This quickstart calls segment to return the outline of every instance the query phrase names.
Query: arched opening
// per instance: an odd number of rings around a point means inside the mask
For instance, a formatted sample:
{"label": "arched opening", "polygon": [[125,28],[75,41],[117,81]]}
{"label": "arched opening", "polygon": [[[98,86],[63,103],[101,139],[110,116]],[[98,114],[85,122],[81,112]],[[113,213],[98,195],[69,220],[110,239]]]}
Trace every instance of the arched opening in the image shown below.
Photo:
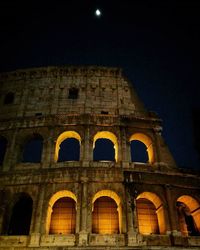
{"label": "arched opening", "polygon": [[10,93],[7,93],[4,99],[4,103],[5,105],[10,104],[12,104],[14,101],[14,97],[15,97],[13,92],[8,92]]}
{"label": "arched opening", "polygon": [[21,195],[20,197],[13,207],[9,225],[8,234],[9,235],[29,235],[31,220],[32,214],[32,210],[33,202],[30,196],[23,194],[25,195]]}
{"label": "arched opening", "polygon": [[137,210],[138,222],[139,228],[139,232],[142,234],[159,234],[158,217],[157,219],[156,209],[155,205],[150,201],[147,199],[141,198],[136,201]]}
{"label": "arched opening", "polygon": [[[153,163],[154,161],[154,156],[152,140],[147,136],[144,134],[140,133],[136,133],[132,135],[129,140],[131,145],[131,155],[132,161],[135,161],[135,155],[138,155],[140,161],[140,158],[142,161],[140,162],[146,162]],[[134,143],[134,141],[138,141],[138,143]],[[139,143],[140,141],[140,145]]]}
{"label": "arched opening", "polygon": [[97,141],[96,139],[95,147],[93,151],[93,160],[96,161],[115,161],[115,152],[114,145],[111,140],[107,139],[98,139]]}
{"label": "arched opening", "polygon": [[176,204],[177,206],[178,217],[180,228],[182,235],[187,236],[199,236],[200,234],[200,206],[198,202],[192,197],[187,195],[182,195],[184,196],[179,197]]}
{"label": "arched opening", "polygon": [[117,234],[121,232],[121,228],[122,212],[121,204],[119,196],[114,192],[110,190],[102,190],[97,193],[94,197],[92,201],[92,233],[101,234]]}
{"label": "arched opening", "polygon": [[43,140],[42,136],[38,134],[34,134],[30,139],[28,139],[24,146],[23,150],[22,161],[22,162],[37,163],[41,162],[41,158],[43,145]]}
{"label": "arched opening", "polygon": [[75,205],[76,205],[74,200],[71,198],[67,197],[63,197],[63,198],[58,199],[54,204],[52,208],[51,220],[50,225],[49,234],[74,234],[75,232],[76,212]]}
{"label": "arched opening", "polygon": [[[93,147],[94,151],[93,154],[94,160],[106,160],[110,161],[110,159],[115,160],[117,163],[118,159],[118,143],[117,138],[112,132],[106,131],[100,131],[102,132],[98,132],[94,137],[93,142]],[[104,157],[100,159],[100,157],[96,155],[100,154],[100,150],[101,152],[102,150],[101,155]],[[113,154],[114,152],[114,156],[113,158]]]}
{"label": "arched opening", "polygon": [[109,197],[104,196],[99,198],[95,201],[93,210],[92,219],[92,232],[98,234],[115,234],[119,233],[119,217],[117,209],[117,205],[115,201]]}
{"label": "arched opening", "polygon": [[136,200],[136,208],[137,212],[138,228],[140,233],[145,235],[154,234],[164,234],[166,230],[164,215],[164,210],[163,205],[159,197],[153,193],[148,192],[144,192],[139,195]]}
{"label": "arched opening", "polygon": [[0,165],[3,165],[3,163],[6,151],[7,145],[7,141],[5,137],[0,136]]}
{"label": "arched opening", "polygon": [[79,161],[80,155],[80,144],[78,140],[73,138],[69,138],[65,140],[60,144],[59,156],[58,157],[58,162],[71,161]]}
{"label": "arched opening", "polygon": [[147,149],[145,144],[140,141],[136,140],[134,140],[130,142],[131,150],[131,160],[132,162],[136,162],[147,163],[148,161],[148,154],[146,149]]}
{"label": "arched opening", "polygon": [[51,198],[48,205],[46,223],[46,233],[49,234],[74,234],[75,232],[76,218],[76,208],[77,200],[75,195],[70,191],[66,190],[62,190],[54,194]]}
{"label": "arched opening", "polygon": [[80,159],[80,152],[81,138],[79,134],[77,132],[73,131],[68,131],[64,132],[58,137],[56,142],[55,157],[54,156],[55,162],[70,161],[79,161]]}

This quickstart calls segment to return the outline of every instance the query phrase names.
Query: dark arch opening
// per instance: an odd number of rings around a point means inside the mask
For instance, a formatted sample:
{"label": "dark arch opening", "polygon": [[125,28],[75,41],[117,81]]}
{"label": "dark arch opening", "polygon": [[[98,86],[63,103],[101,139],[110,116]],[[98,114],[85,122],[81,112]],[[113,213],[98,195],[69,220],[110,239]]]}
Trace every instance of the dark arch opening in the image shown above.
{"label": "dark arch opening", "polygon": [[7,142],[6,138],[5,138],[1,136],[0,139],[0,165],[3,165],[3,163],[6,151],[7,146]]}
{"label": "dark arch opening", "polygon": [[43,138],[39,135],[35,135],[25,143],[23,151],[22,162],[38,163],[41,162],[41,158],[43,145]]}
{"label": "dark arch opening", "polygon": [[7,93],[4,99],[4,103],[5,105],[10,104],[12,104],[14,101],[14,93],[12,92],[8,92],[10,93]]}
{"label": "dark arch opening", "polygon": [[140,141],[136,140],[134,140],[130,142],[131,152],[131,160],[132,162],[136,162],[147,163],[148,161],[148,155],[146,147],[146,145]]}
{"label": "dark arch opening", "polygon": [[93,233],[102,234],[118,234],[119,232],[119,217],[117,209],[117,205],[115,201],[111,198],[106,196],[103,196],[99,198],[94,202],[94,207],[92,217],[92,231]]}
{"label": "dark arch opening", "polygon": [[64,140],[60,145],[58,160],[58,162],[71,161],[79,161],[80,157],[80,144],[78,140],[74,138],[68,138]]}
{"label": "dark arch opening", "polygon": [[199,236],[200,234],[197,227],[193,217],[191,214],[189,209],[185,203],[179,201],[178,200],[176,204],[177,206],[178,216],[179,220],[180,228],[183,235],[195,236]]}
{"label": "dark arch opening", "polygon": [[29,235],[31,220],[32,214],[32,210],[33,202],[31,198],[27,195],[23,195],[25,196],[21,196],[19,199],[15,204],[12,210],[12,213],[9,225],[8,234],[9,235]]}
{"label": "dark arch opening", "polygon": [[97,139],[95,143],[95,147],[93,151],[93,160],[96,161],[115,161],[115,152],[114,145],[112,141],[108,139],[103,139],[103,138],[101,139]]}
{"label": "dark arch opening", "polygon": [[65,197],[58,199],[54,204],[52,210],[50,226],[49,234],[73,234],[75,233],[76,215],[76,203],[72,198],[66,197]]}

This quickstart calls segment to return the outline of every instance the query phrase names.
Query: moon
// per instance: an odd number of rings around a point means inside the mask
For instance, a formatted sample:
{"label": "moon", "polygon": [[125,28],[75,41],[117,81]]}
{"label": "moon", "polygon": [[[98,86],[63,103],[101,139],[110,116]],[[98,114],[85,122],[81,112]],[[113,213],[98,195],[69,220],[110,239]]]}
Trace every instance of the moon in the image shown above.
{"label": "moon", "polygon": [[98,9],[96,9],[95,14],[98,18],[99,17],[101,16],[101,11]]}

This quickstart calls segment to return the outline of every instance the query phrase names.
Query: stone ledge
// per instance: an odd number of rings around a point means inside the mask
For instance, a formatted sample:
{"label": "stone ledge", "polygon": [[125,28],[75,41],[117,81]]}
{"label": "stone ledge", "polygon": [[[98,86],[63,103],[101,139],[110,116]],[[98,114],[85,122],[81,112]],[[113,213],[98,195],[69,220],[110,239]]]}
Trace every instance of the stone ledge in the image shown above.
{"label": "stone ledge", "polygon": [[74,246],[75,244],[75,235],[73,234],[70,234],[66,235],[42,235],[41,237],[40,246]]}
{"label": "stone ledge", "polygon": [[109,234],[90,234],[89,237],[89,245],[92,246],[125,246],[125,235],[123,234],[107,235]]}
{"label": "stone ledge", "polygon": [[29,241],[30,236],[0,236],[0,248],[6,249],[4,248],[7,247],[5,248],[9,247],[23,247],[27,246],[27,245]]}

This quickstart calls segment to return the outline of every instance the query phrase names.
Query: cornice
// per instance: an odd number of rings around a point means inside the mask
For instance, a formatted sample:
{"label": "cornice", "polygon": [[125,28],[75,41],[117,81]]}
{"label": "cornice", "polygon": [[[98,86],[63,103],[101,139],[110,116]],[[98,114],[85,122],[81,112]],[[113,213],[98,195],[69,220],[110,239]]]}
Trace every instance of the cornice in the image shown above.
{"label": "cornice", "polygon": [[0,73],[0,80],[19,80],[47,78],[55,78],[67,76],[80,77],[88,77],[92,76],[101,77],[113,77],[117,78],[122,77],[122,70],[121,68],[111,67],[89,66],[51,66],[47,67],[32,68],[26,69],[20,69],[13,71]]}

